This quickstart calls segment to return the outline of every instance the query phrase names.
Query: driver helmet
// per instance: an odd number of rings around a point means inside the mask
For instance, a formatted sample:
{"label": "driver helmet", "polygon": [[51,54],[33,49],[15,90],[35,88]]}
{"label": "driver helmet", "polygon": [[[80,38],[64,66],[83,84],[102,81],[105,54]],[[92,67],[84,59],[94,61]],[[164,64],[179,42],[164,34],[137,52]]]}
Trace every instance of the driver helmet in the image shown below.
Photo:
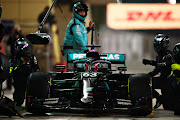
{"label": "driver helmet", "polygon": [[179,65],[180,61],[180,43],[178,43],[174,46],[173,51],[175,60]]}
{"label": "driver helmet", "polygon": [[[98,52],[97,53],[94,49],[90,51],[91,52],[86,53],[86,58],[90,59],[99,60],[100,58],[100,56]],[[99,63],[95,63],[97,64],[93,64],[91,67],[91,71],[93,72],[97,72],[98,67]],[[89,70],[90,64],[86,64],[88,63],[85,64],[87,69],[86,70],[86,71]]]}
{"label": "driver helmet", "polygon": [[26,54],[29,48],[29,46],[28,42],[23,39],[25,38],[19,38],[15,43],[15,50],[16,54],[21,55],[22,56]]}
{"label": "driver helmet", "polygon": [[95,59],[100,59],[100,56],[98,52],[93,52],[91,51],[86,54],[86,58]]}
{"label": "driver helmet", "polygon": [[[74,4],[73,7],[73,12],[75,17],[81,21],[84,21],[87,16],[88,6],[85,4],[81,2],[78,2]],[[78,11],[85,11],[86,14],[83,16],[78,14]]]}
{"label": "driver helmet", "polygon": [[159,53],[160,52],[165,52],[163,51],[167,50],[168,46],[169,48],[169,44],[170,40],[169,37],[164,34],[160,34],[156,35],[156,36],[154,40],[154,44],[153,42],[154,46],[154,50]]}

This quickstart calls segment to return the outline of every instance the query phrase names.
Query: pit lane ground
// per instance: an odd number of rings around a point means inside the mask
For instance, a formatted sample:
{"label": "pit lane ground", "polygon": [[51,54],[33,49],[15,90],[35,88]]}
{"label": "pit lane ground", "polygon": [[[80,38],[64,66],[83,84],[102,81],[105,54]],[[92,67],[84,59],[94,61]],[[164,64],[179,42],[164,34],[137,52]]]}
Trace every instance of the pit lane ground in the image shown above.
{"label": "pit lane ground", "polygon": [[[119,111],[121,112],[119,113],[113,113],[91,114],[87,114],[69,113],[60,113],[56,112],[52,113],[49,113],[43,116],[35,116],[32,114],[26,111],[24,107],[25,106],[25,102],[22,107],[15,109],[24,117],[22,118],[18,116],[15,116],[9,117],[2,115],[0,115],[0,120],[14,120],[18,119],[29,120],[180,120],[180,116],[174,115],[174,112],[172,111],[166,110],[165,111],[161,105],[158,109],[153,110],[153,111],[150,115],[146,116],[132,116],[128,115],[126,110]],[[13,89],[11,91],[5,90],[5,96],[11,99],[12,99]],[[153,105],[154,107],[156,101],[154,98],[153,101]],[[160,90],[156,90],[160,93],[161,93]]]}
{"label": "pit lane ground", "polygon": [[20,113],[24,117],[22,118],[18,116],[7,117],[7,116],[0,115],[0,120],[17,120],[21,119],[26,120],[180,120],[180,116],[176,116],[173,111],[165,110],[161,107],[155,110],[153,110],[153,111],[150,115],[146,116],[130,116],[125,112],[127,111],[123,111],[117,114],[112,113],[100,114],[84,114],[66,113],[51,113],[44,116],[34,116],[31,114],[25,111],[25,109],[21,109]]}

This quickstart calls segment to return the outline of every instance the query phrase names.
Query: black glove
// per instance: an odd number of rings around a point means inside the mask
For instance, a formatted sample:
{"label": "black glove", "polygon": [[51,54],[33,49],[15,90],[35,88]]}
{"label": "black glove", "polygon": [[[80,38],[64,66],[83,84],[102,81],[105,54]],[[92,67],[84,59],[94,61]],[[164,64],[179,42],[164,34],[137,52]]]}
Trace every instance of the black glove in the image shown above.
{"label": "black glove", "polygon": [[142,62],[145,66],[146,65],[149,63],[149,60],[145,59],[144,58]]}
{"label": "black glove", "polygon": [[145,65],[149,65],[156,66],[157,64],[157,62],[153,60],[151,60],[143,59],[143,64]]}

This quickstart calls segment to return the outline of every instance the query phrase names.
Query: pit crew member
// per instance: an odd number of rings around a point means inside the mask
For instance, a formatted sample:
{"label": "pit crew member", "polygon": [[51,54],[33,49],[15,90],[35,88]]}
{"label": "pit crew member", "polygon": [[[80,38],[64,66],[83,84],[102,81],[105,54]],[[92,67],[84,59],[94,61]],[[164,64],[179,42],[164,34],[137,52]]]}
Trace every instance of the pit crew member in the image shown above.
{"label": "pit crew member", "polygon": [[[154,50],[157,52],[156,61],[154,61],[156,64],[154,70],[148,73],[149,75],[153,77],[154,81],[153,79],[153,97],[157,99],[156,102],[156,106],[155,104],[154,109],[158,108],[162,103],[164,108],[165,109],[172,109],[168,107],[170,103],[169,101],[168,103],[169,92],[169,90],[168,92],[170,86],[169,83],[169,79],[168,79],[171,73],[171,64],[174,63],[173,55],[171,51],[169,50],[168,50],[170,39],[167,35],[163,34],[157,34],[155,37],[153,44],[154,44]],[[161,91],[162,95],[160,97],[159,93],[154,89],[161,89]],[[153,76],[157,75],[160,74],[160,76],[159,77],[155,77]]]}
{"label": "pit crew member", "polygon": [[14,84],[14,89],[15,89],[13,94],[13,98],[16,104],[16,106],[21,106],[23,104],[25,97],[26,85],[28,76],[33,72],[39,71],[39,67],[35,56],[27,52],[29,47],[29,46],[28,42],[23,39],[25,38],[19,38],[15,43],[15,56],[10,59],[10,72],[12,77],[14,81],[13,86]]}

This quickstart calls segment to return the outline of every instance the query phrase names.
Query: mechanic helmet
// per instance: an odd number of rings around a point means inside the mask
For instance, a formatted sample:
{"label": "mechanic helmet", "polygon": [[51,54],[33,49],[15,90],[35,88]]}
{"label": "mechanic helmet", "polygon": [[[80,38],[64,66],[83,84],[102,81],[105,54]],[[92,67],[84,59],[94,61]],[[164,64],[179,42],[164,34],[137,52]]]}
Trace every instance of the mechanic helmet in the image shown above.
{"label": "mechanic helmet", "polygon": [[154,40],[154,48],[156,52],[163,52],[169,47],[169,43],[170,41],[169,37],[164,34],[160,34],[156,35],[156,36]]}
{"label": "mechanic helmet", "polygon": [[[88,9],[87,5],[81,2],[78,2],[74,4],[73,9],[74,16],[80,20],[80,21],[84,21],[87,16],[87,13]],[[85,11],[86,14],[83,16],[78,14],[78,11]]]}
{"label": "mechanic helmet", "polygon": [[15,50],[16,54],[21,55],[25,55],[29,48],[29,46],[28,42],[23,39],[25,38],[19,38],[15,43]]}
{"label": "mechanic helmet", "polygon": [[178,43],[174,46],[173,50],[175,61],[178,63],[180,63],[180,43]]}

